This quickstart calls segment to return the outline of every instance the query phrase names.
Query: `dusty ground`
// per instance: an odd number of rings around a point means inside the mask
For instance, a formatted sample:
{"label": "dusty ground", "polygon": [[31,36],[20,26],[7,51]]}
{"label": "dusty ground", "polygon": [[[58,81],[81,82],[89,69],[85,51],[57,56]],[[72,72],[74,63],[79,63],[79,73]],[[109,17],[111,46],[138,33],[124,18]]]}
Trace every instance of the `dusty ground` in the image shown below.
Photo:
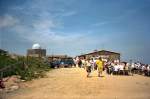
{"label": "dusty ground", "polygon": [[130,76],[116,76],[104,74],[104,77],[99,78],[97,77],[97,73],[96,71],[92,72],[91,76],[93,77],[89,78],[86,78],[86,73],[84,69],[76,68],[62,68],[60,69],[56,69],[51,71],[47,74],[48,76],[47,78],[43,78],[35,80],[28,82],[25,83],[26,87],[18,90],[12,93],[7,93],[5,97],[7,99],[150,99],[150,78],[138,75]]}

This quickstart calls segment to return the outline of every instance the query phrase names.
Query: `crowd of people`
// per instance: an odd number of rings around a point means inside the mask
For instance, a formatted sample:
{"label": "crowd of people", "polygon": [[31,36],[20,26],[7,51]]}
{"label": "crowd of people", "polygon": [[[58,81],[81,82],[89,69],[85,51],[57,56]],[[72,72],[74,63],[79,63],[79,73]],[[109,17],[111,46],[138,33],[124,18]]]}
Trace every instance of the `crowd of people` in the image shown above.
{"label": "crowd of people", "polygon": [[97,70],[98,72],[98,76],[100,77],[102,76],[102,72],[105,71],[107,71],[105,72],[109,75],[132,75],[133,77],[133,74],[138,74],[146,76],[150,76],[150,65],[143,64],[138,62],[134,63],[124,62],[120,62],[119,60],[111,61],[103,61],[101,57],[97,58],[94,58],[80,59],[79,58],[74,60],[76,65],[77,66],[81,68],[85,68],[85,69],[87,72],[87,76],[88,78],[91,72],[92,71]]}
{"label": "crowd of people", "polygon": [[131,63],[132,72],[135,74],[145,75],[146,76],[150,76],[150,65],[146,64],[143,64],[139,62],[135,62],[137,63]]}
{"label": "crowd of people", "polygon": [[89,77],[91,72],[91,71],[98,70],[98,77],[101,77],[102,76],[102,72],[104,69],[102,68],[104,68],[102,59],[100,58],[95,59],[91,58],[86,58],[88,59],[78,59],[74,60],[75,63],[77,67],[82,68],[84,68],[85,69],[87,73],[87,77]]}

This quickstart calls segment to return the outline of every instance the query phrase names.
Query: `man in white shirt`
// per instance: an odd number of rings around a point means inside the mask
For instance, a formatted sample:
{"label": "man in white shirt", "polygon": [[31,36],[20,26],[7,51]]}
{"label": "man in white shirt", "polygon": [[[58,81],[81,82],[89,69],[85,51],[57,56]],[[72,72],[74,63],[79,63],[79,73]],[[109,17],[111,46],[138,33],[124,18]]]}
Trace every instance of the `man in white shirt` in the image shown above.
{"label": "man in white shirt", "polygon": [[150,65],[147,66],[148,76],[150,76]]}
{"label": "man in white shirt", "polygon": [[117,75],[119,70],[119,65],[116,63],[115,62],[114,69],[114,74]]}
{"label": "man in white shirt", "polygon": [[119,66],[119,74],[123,75],[124,67],[124,63],[120,63]]}

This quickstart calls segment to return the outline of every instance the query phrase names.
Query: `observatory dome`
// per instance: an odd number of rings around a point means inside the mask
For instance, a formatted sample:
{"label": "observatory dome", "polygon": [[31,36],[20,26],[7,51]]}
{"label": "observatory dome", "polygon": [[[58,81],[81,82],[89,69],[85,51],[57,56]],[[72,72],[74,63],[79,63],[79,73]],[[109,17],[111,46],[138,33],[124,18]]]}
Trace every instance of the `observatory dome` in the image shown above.
{"label": "observatory dome", "polygon": [[41,46],[37,43],[38,44],[33,44],[32,49],[41,49]]}

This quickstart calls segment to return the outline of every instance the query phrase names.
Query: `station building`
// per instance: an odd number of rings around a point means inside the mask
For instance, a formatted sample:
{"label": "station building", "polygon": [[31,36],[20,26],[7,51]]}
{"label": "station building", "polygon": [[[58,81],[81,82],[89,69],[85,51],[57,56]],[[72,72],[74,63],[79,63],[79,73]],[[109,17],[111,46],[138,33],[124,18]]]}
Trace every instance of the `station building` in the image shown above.
{"label": "station building", "polygon": [[120,62],[120,53],[110,51],[102,50],[98,51],[96,50],[90,53],[84,54],[77,56],[81,59],[94,58],[96,58],[101,57],[103,61],[112,61],[119,60]]}

